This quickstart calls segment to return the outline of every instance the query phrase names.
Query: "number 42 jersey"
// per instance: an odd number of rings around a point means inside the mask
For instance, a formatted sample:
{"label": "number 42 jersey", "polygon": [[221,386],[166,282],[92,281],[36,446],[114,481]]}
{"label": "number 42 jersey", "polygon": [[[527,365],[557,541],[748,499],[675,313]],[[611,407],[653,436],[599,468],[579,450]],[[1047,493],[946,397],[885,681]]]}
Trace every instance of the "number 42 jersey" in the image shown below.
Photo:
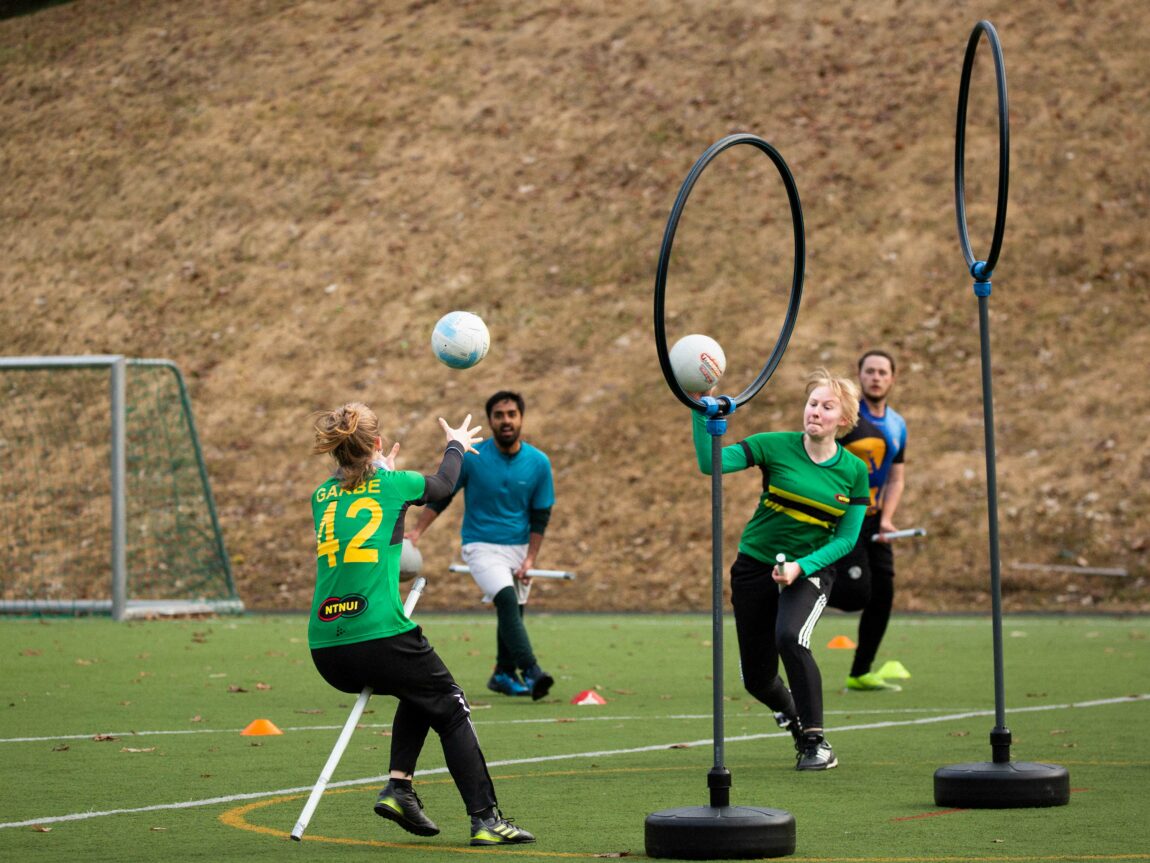
{"label": "number 42 jersey", "polygon": [[378,470],[353,490],[343,489],[337,475],[318,486],[311,498],[317,545],[317,576],[308,628],[309,646],[313,649],[399,635],[417,626],[404,614],[399,595],[399,566],[405,509],[412,503],[423,498],[427,479],[418,472]]}

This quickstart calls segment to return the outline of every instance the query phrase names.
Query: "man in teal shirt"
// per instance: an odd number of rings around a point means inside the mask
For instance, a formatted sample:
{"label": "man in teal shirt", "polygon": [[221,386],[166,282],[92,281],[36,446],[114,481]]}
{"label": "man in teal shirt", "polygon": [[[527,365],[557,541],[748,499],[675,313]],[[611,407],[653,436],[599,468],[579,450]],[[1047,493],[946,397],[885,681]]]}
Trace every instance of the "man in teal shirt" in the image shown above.
{"label": "man in teal shirt", "polygon": [[473,457],[466,458],[451,498],[430,503],[407,536],[414,545],[460,489],[464,491],[465,511],[461,529],[462,555],[483,595],[494,603],[497,615],[497,650],[495,667],[487,688],[506,695],[530,695],[536,701],[546,696],[555,680],[538,666],[523,620],[531,582],[528,572],[535,564],[555,500],[551,464],[545,452],[520,439],[525,405],[521,394],[499,390],[488,399],[485,407],[493,438],[482,443]]}

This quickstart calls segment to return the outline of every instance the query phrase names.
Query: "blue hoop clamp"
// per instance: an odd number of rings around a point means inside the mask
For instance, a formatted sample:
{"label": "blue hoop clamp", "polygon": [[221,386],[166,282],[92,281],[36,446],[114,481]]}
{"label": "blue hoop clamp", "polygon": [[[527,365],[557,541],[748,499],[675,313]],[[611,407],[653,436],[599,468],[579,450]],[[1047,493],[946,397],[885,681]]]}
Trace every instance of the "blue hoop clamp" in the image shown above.
{"label": "blue hoop clamp", "polygon": [[705,407],[704,413],[707,418],[706,429],[711,436],[723,436],[726,432],[727,426],[726,417],[735,412],[737,405],[735,398],[727,396],[701,396],[700,401]]}
{"label": "blue hoop clamp", "polygon": [[990,297],[992,288],[990,279],[992,272],[988,266],[986,261],[975,261],[970,268],[970,272],[975,281],[973,285],[973,289],[976,296],[981,297]]}

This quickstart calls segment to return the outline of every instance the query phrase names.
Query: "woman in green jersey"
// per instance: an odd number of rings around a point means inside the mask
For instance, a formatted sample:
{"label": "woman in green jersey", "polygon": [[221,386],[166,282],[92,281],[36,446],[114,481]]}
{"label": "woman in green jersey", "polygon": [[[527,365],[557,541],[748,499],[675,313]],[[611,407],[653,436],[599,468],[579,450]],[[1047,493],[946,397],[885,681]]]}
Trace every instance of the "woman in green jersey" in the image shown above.
{"label": "woman in green jersey", "polygon": [[389,780],[374,806],[375,812],[419,836],[437,835],[440,829],[428,818],[411,784],[417,759],[430,729],[439,736],[446,763],[471,818],[471,845],[508,845],[534,841],[535,836],[503,818],[470,716],[470,708],[463,692],[420,630],[405,614],[399,592],[399,564],[406,508],[447,497],[455,486],[465,452],[475,452],[479,427],[470,428],[470,414],[457,429],[438,419],[448,439],[443,459],[435,475],[395,470],[398,442],[385,457],[377,416],[363,403],[350,403],[320,415],[315,424],[314,453],[332,455],[337,471],[317,488],[311,498],[317,542],[317,580],[309,623],[309,644],[317,670],[326,681],[341,692],[358,693],[369,685],[377,695],[394,695],[399,701],[392,727]]}
{"label": "woman in green jersey", "polygon": [[[763,489],[754,513],[744,529],[731,571],[731,586],[743,681],[748,692],[775,712],[775,719],[795,737],[798,770],[825,770],[837,766],[837,758],[823,735],[822,678],[810,648],[810,636],[828,600],[835,573],[833,564],[854,546],[869,500],[867,465],[836,442],[858,422],[859,392],[854,381],[817,369],[808,378],[802,431],[759,433],[722,449],[722,472],[726,473],[758,467],[763,475]],[[711,474],[711,443],[702,413],[694,412],[693,437],[700,471]],[[789,689],[778,674],[780,658],[786,671]]]}

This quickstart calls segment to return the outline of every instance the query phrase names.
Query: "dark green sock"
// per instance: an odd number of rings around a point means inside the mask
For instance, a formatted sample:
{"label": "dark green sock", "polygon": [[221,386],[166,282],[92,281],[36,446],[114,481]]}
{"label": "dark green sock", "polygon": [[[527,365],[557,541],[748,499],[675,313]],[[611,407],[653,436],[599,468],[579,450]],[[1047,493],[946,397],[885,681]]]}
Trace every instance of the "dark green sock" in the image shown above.
{"label": "dark green sock", "polygon": [[511,660],[516,667],[525,668],[532,666],[536,662],[522,618],[516,590],[512,585],[499,591],[493,600],[496,609],[498,621],[497,628],[497,640],[500,654],[497,663],[502,667],[505,657]]}

